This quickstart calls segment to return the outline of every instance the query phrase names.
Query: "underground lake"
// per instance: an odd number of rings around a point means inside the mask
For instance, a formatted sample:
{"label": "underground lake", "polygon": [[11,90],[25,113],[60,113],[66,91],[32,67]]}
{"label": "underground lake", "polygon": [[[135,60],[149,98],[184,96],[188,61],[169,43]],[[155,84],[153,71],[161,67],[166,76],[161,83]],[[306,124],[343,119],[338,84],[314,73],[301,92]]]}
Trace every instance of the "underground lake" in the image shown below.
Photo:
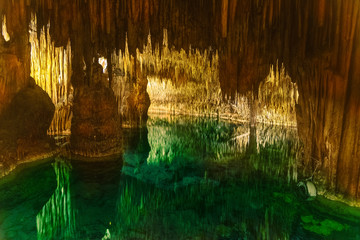
{"label": "underground lake", "polygon": [[250,128],[248,124],[234,123],[212,118],[151,116],[144,127],[123,129],[123,137],[126,141],[122,155],[103,161],[86,162],[59,156],[33,163],[24,164],[0,180],[0,239],[7,239],[360,239],[360,210],[335,201],[331,201],[319,196],[315,199],[311,199],[299,192],[296,161],[301,147],[298,141],[296,128],[266,125],[259,125]]}
{"label": "underground lake", "polygon": [[268,240],[360,240],[360,0],[62,0],[0,0],[0,240],[124,239],[139,240],[237,240],[241,239]]}

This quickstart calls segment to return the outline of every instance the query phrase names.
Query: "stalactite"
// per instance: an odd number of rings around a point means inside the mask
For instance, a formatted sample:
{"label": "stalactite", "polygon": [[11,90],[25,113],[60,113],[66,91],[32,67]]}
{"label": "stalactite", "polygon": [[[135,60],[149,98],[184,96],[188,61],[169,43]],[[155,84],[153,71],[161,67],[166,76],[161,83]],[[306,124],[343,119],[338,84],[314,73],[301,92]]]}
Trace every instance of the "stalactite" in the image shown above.
{"label": "stalactite", "polygon": [[298,102],[298,89],[296,83],[292,83],[290,77],[286,74],[284,66],[279,67],[277,63],[274,70],[274,66],[270,67],[270,72],[267,78],[259,85],[258,96],[258,107],[257,122],[269,122],[275,124],[289,125],[296,126],[296,114],[295,107]]}
{"label": "stalactite", "polygon": [[105,7],[106,11],[105,9],[106,23],[106,33],[109,34],[110,34],[111,26],[111,4],[110,0],[106,0],[105,3]]}
{"label": "stalactite", "polygon": [[[347,122],[353,124],[349,117],[354,118],[353,107],[357,103],[351,89],[359,83],[359,78],[352,76],[358,43],[356,35],[359,30],[359,0],[327,1],[293,1],[271,0],[241,1],[231,0],[213,1],[212,9],[199,4],[199,9],[191,9],[193,5],[191,0],[175,1],[158,0],[141,2],[130,0],[118,0],[101,2],[92,0],[80,1],[36,1],[15,0],[11,1],[0,1],[0,16],[6,16],[6,25],[11,47],[6,47],[1,36],[1,66],[8,64],[9,68],[0,67],[0,109],[10,101],[14,94],[29,83],[27,79],[30,67],[27,47],[29,15],[31,11],[39,15],[38,35],[40,43],[37,51],[31,51],[43,68],[33,70],[35,80],[51,77],[51,81],[38,83],[47,91],[51,90],[52,99],[59,99],[64,92],[70,91],[70,85],[63,90],[55,91],[58,78],[52,77],[44,66],[49,63],[53,72],[60,71],[59,52],[50,56],[48,52],[43,53],[39,50],[49,41],[41,37],[41,30],[49,21],[52,27],[50,33],[55,46],[65,47],[70,36],[77,47],[74,57],[77,67],[85,53],[88,66],[93,54],[112,52],[115,48],[122,50],[126,64],[122,64],[120,75],[128,77],[130,86],[137,81],[135,69],[137,61],[141,61],[140,67],[148,71],[163,74],[160,78],[171,78],[171,84],[178,84],[184,79],[198,79],[198,69],[172,64],[182,62],[170,57],[176,50],[180,57],[184,57],[184,51],[188,59],[192,59],[197,54],[195,49],[201,49],[200,56],[210,46],[220,52],[220,80],[221,92],[232,103],[239,92],[246,95],[248,91],[253,91],[268,74],[268,64],[277,60],[283,62],[299,88],[298,121],[305,126],[303,136],[305,142],[309,141],[307,153],[306,167],[318,165],[314,158],[324,166],[330,166],[325,170],[331,186],[337,185],[339,191],[354,195],[355,184],[348,182],[354,178],[340,177],[335,181],[336,168],[342,169],[344,177],[350,171],[348,159],[354,156],[338,154],[344,146],[355,146],[357,141],[345,126]],[[162,28],[168,28],[170,37],[169,41],[176,46],[158,47],[154,44],[155,49],[152,54],[156,56],[156,60],[147,59],[143,54],[139,60],[135,49],[146,43],[146,38],[139,37],[151,32],[156,43],[162,43]],[[125,31],[128,31],[129,45],[125,47]],[[83,85],[87,82],[81,78],[76,87]],[[342,149],[351,152],[357,150],[353,147]],[[355,161],[359,162],[359,157],[355,154]],[[190,43],[195,51],[189,50]],[[327,152],[331,147],[331,157]],[[169,61],[162,63],[162,58]],[[346,140],[349,134],[351,141]],[[67,77],[62,76],[61,82]],[[330,101],[324,102],[324,97]]]}
{"label": "stalactite", "polygon": [[[147,91],[149,92],[151,103],[149,111],[154,113],[158,112],[175,113],[218,116],[222,118],[243,121],[249,121],[250,113],[249,97],[253,99],[252,95],[245,95],[237,93],[232,97],[223,99],[219,79],[219,53],[208,50],[201,52],[197,49],[193,50],[190,46],[188,53],[182,49],[178,51],[174,49],[169,49],[167,31],[165,28],[161,52],[158,45],[153,50],[150,33],[142,53],[137,49],[137,60],[141,71],[146,73],[148,81]],[[254,106],[260,110],[254,116],[257,122],[281,124],[286,125],[296,125],[295,105],[297,100],[297,86],[291,82],[290,76],[286,75],[284,67],[280,68],[276,64],[276,69],[272,69],[269,76],[259,88],[259,97]],[[131,74],[134,65],[126,43],[125,52],[113,53],[111,58],[114,64],[114,82],[113,89],[118,102],[118,112],[123,115],[128,111],[126,100],[136,88],[131,83],[136,81]]]}
{"label": "stalactite", "polygon": [[29,39],[31,46],[31,76],[35,79],[36,83],[47,92],[56,107],[56,111],[52,122],[48,131],[49,134],[68,134],[70,130],[71,116],[71,106],[72,102],[68,100],[72,98],[72,94],[70,81],[71,71],[69,68],[71,65],[71,51],[70,40],[66,48],[62,47],[55,47],[51,39],[49,31],[49,26],[42,28],[40,35],[40,39],[37,38],[37,21],[36,16],[33,15],[30,27],[30,39]]}
{"label": "stalactite", "polygon": [[6,24],[6,17],[4,14],[2,21],[2,35],[5,41],[9,41],[10,39],[10,37],[7,31]]}
{"label": "stalactite", "polygon": [[319,2],[318,9],[319,13],[318,14],[318,18],[319,26],[323,26],[325,18],[325,5],[326,1],[324,0],[320,0]]}
{"label": "stalactite", "polygon": [[221,30],[222,36],[223,38],[227,37],[228,18],[228,1],[230,0],[222,0],[221,13]]}

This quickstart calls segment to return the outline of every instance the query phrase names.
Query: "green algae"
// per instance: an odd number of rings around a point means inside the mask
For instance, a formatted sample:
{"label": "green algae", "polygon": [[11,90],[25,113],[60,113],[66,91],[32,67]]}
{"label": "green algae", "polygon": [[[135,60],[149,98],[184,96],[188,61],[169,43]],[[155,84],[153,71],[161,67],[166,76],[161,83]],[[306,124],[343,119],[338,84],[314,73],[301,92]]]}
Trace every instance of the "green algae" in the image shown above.
{"label": "green algae", "polygon": [[348,204],[341,202],[333,200],[330,200],[322,196],[318,196],[314,202],[314,204],[312,205],[315,210],[323,213],[327,213],[337,217],[338,218],[348,221],[357,222],[360,226],[360,208],[349,206]]}
{"label": "green algae", "polygon": [[329,236],[331,234],[335,231],[342,231],[347,229],[350,227],[346,224],[342,224],[337,221],[330,219],[325,219],[321,221],[317,219],[316,219],[311,215],[307,215],[305,216],[301,216],[302,224],[304,228],[305,229],[311,232],[321,235],[325,236]]}

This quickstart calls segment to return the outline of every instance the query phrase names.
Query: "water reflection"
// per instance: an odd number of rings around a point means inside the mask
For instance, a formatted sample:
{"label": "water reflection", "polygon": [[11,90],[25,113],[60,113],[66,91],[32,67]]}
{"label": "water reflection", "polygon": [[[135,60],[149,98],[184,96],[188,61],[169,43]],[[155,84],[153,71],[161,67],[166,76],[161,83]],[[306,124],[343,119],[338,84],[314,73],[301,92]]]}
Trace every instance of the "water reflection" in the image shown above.
{"label": "water reflection", "polygon": [[[203,178],[205,174],[211,175],[218,181],[224,173],[237,173],[241,172],[241,178],[250,177],[255,171],[259,171],[263,174],[276,178],[280,181],[285,180],[289,183],[297,180],[297,161],[300,148],[296,128],[285,128],[277,126],[261,125],[251,129],[247,124],[233,124],[211,119],[189,118],[175,118],[171,119],[157,118],[151,118],[145,131],[139,130],[143,140],[149,143],[149,151],[147,155],[147,146],[139,141],[137,146],[129,146],[124,155],[125,165],[121,171],[125,174],[147,182],[153,183],[158,187],[170,189],[181,186],[187,185],[193,181],[197,182]],[[141,146],[145,146],[144,150]]]}
{"label": "water reflection", "polygon": [[97,239],[101,239],[105,236],[110,236],[109,228],[115,221],[115,211],[121,174],[122,159],[114,159],[103,162],[78,162],[60,158],[56,158],[55,160],[28,168],[23,169],[18,172],[14,172],[5,178],[0,179],[0,239]]}
{"label": "water reflection", "polygon": [[309,202],[299,197],[296,192],[297,162],[300,148],[295,129],[259,125],[251,129],[246,125],[227,123],[215,119],[183,118],[152,118],[145,128],[124,130],[125,149],[123,159],[93,162],[72,161],[64,159],[56,159],[51,163],[25,169],[11,178],[0,179],[0,239],[94,239],[325,239],[360,239],[360,212],[333,202],[327,202],[318,197],[315,201]]}
{"label": "water reflection", "polygon": [[139,138],[147,143],[129,144],[124,155],[123,177],[120,186],[116,209],[117,213],[115,227],[111,229],[111,236],[117,239],[324,239],[337,239],[343,237],[359,238],[359,228],[334,216],[318,211],[323,205],[318,202],[308,202],[299,197],[296,192],[297,166],[301,148],[298,141],[296,129],[276,126],[260,125],[250,129],[247,125],[239,125],[219,121],[215,119],[181,118],[153,118],[149,120],[146,130],[138,129]]}
{"label": "water reflection", "polygon": [[76,231],[75,224],[75,215],[72,209],[70,189],[70,178],[71,164],[62,159],[56,158],[54,163],[52,163],[56,176],[57,186],[53,194],[49,200],[44,206],[40,212],[36,215],[37,235],[37,239],[52,239],[56,238],[63,239],[73,238]]}
{"label": "water reflection", "polygon": [[46,163],[47,164],[39,164],[35,167],[27,166],[25,169],[20,166],[16,170],[5,177],[0,179],[0,239],[36,239],[37,235],[36,222],[36,216],[52,195],[56,186],[56,180],[54,171],[51,165]]}
{"label": "water reflection", "polygon": [[122,163],[121,159],[112,159],[112,160],[93,162],[89,162],[73,161],[72,164],[73,169],[71,177],[71,191],[73,204],[76,209],[76,219],[77,239],[101,239],[110,228],[114,225],[116,212],[115,211],[119,188],[119,184],[121,183],[121,171]]}
{"label": "water reflection", "polygon": [[126,239],[130,238],[149,239],[211,239],[215,238],[236,239],[258,238],[267,239],[289,239],[292,226],[298,214],[299,201],[293,193],[291,182],[297,179],[296,160],[299,146],[295,129],[261,125],[250,129],[246,124],[238,125],[219,121],[215,119],[183,118],[166,119],[160,118],[153,118],[148,121],[147,138],[150,147],[149,154],[137,154],[138,146],[130,145],[124,155],[124,165],[122,172],[128,176],[120,189],[117,205],[117,224],[112,236]]}
{"label": "water reflection", "polygon": [[117,224],[112,236],[122,239],[214,239],[218,238],[233,239],[259,238],[266,239],[289,239],[297,213],[296,209],[300,204],[292,194],[283,193],[283,189],[277,188],[278,192],[272,192],[267,185],[255,184],[251,189],[245,184],[239,183],[235,185],[225,184],[220,187],[216,187],[205,180],[198,183],[187,186],[176,192],[157,188],[150,188],[142,183],[128,179],[119,196],[117,208]]}

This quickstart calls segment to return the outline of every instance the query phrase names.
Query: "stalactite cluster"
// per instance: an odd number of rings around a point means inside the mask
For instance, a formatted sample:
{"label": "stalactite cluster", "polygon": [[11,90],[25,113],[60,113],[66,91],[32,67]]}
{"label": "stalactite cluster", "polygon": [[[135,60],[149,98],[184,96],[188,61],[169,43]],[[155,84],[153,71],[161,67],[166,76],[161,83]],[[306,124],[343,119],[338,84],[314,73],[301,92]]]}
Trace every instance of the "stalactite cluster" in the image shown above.
{"label": "stalactite cluster", "polygon": [[274,70],[274,66],[271,67],[270,72],[266,79],[260,83],[258,91],[257,106],[256,118],[257,122],[262,122],[275,124],[288,125],[296,126],[296,112],[295,107],[298,101],[298,92],[297,85],[291,81],[290,76],[286,74],[283,64],[280,68],[277,63]]}
{"label": "stalactite cluster", "polygon": [[48,155],[52,150],[52,146],[49,142],[46,136],[46,130],[50,124],[54,110],[51,101],[41,88],[36,86],[33,79],[30,76],[30,56],[29,33],[29,17],[24,1],[16,1],[12,2],[0,1],[0,17],[2,29],[2,33],[0,36],[0,161],[1,175],[5,175],[14,168],[17,164],[35,158],[40,158]]}
{"label": "stalactite cluster", "polygon": [[133,58],[135,57],[129,53],[127,40],[125,43],[125,50],[123,54],[120,49],[118,53],[114,51],[111,55],[112,66],[110,66],[112,75],[111,87],[116,97],[118,105],[118,113],[120,114],[123,125],[136,125],[138,124],[147,118],[147,111],[150,104],[149,96],[146,91],[147,85],[146,69],[143,69],[141,60]]}
{"label": "stalactite cluster", "polygon": [[[139,61],[136,50],[147,44],[146,36],[150,33],[152,42],[163,43],[163,28],[168,30],[168,42],[174,44],[175,50],[181,54],[181,47],[187,53],[189,49],[200,49],[200,53],[211,46],[219,52],[219,81],[222,94],[233,100],[236,94],[246,95],[249,91],[253,91],[250,108],[254,109],[260,83],[267,77],[269,64],[275,64],[277,60],[283,63],[293,81],[297,84],[299,96],[296,112],[299,134],[305,146],[305,156],[301,165],[306,170],[302,173],[307,176],[315,171],[315,181],[352,197],[359,198],[360,190],[360,163],[359,138],[360,127],[357,121],[360,115],[360,76],[359,72],[360,46],[360,0],[326,1],[322,0],[312,1],[258,0],[254,1],[222,0],[205,1],[147,0],[143,1],[97,0],[78,1],[66,0],[61,1],[43,0],[0,1],[0,13],[2,22],[5,14],[10,43],[6,43],[3,36],[0,37],[0,65],[5,67],[0,68],[0,113],[19,90],[27,86],[30,73],[30,49],[27,45],[29,37],[28,28],[32,11],[37,15],[37,33],[40,37],[42,27],[50,23],[49,34],[56,47],[66,47],[70,38],[73,58],[71,62],[72,74],[71,81],[75,90],[92,84],[93,58],[99,54],[111,61],[114,50],[124,52],[127,32],[129,57],[129,61],[133,61],[135,81],[130,84],[142,82],[138,87],[138,94],[132,94],[131,100],[137,95],[146,100],[145,85],[146,79],[136,69]],[[130,100],[139,115],[146,105]],[[111,84],[112,72],[108,76]],[[177,79],[182,79],[180,71]],[[175,69],[170,71],[175,76]],[[86,69],[82,70],[85,62]]]}
{"label": "stalactite cluster", "polygon": [[[284,66],[271,67],[268,77],[260,83],[257,96],[253,95],[250,91],[245,94],[236,93],[232,96],[223,93],[220,86],[219,73],[219,59],[218,52],[210,49],[202,52],[198,49],[193,50],[190,48],[188,52],[184,50],[169,49],[167,30],[165,28],[162,47],[157,44],[155,48],[152,47],[150,34],[147,43],[143,48],[143,52],[137,49],[137,58],[130,56],[126,45],[124,56],[121,52],[112,55],[112,61],[114,65],[113,90],[118,98],[119,112],[123,111],[126,101],[120,99],[122,95],[124,100],[126,92],[130,93],[131,85],[129,80],[133,74],[135,58],[140,65],[140,69],[146,73],[148,81],[147,91],[150,95],[151,103],[149,111],[155,113],[183,114],[217,116],[221,118],[239,121],[250,121],[250,111],[253,110],[256,122],[296,126],[296,119],[295,106],[298,96],[297,86],[285,72]],[[254,104],[254,110],[250,105]]]}
{"label": "stalactite cluster", "polygon": [[[113,90],[118,99],[119,107],[119,112],[123,114],[127,105],[126,102],[127,96],[131,93],[136,80],[132,80],[135,74],[135,70],[146,74],[147,89],[151,96],[152,106],[153,111],[158,111],[165,107],[165,111],[176,108],[175,101],[181,103],[179,111],[185,113],[185,111],[194,112],[198,110],[205,112],[205,108],[209,108],[208,113],[212,113],[210,109],[211,105],[215,106],[217,101],[221,98],[221,92],[217,76],[217,54],[210,55],[206,49],[203,54],[198,50],[195,51],[190,49],[188,54],[184,50],[178,51],[174,49],[170,50],[168,46],[167,37],[167,30],[164,30],[164,39],[161,49],[158,43],[155,48],[152,47],[151,38],[149,34],[147,45],[143,46],[143,51],[137,50],[136,58],[129,55],[127,42],[124,54],[120,50],[118,54],[112,53],[113,73]],[[157,87],[167,83],[174,91],[178,91],[180,95],[166,97],[167,90]],[[188,104],[193,101],[194,110],[188,105],[185,110],[184,104]],[[138,65],[137,70],[135,64],[135,60]],[[164,105],[170,106],[167,110]],[[197,101],[198,105],[194,102]]]}
{"label": "stalactite cluster", "polygon": [[42,89],[48,93],[56,108],[53,120],[48,131],[49,134],[65,134],[70,132],[72,113],[72,107],[73,93],[70,81],[71,77],[71,49],[70,40],[65,47],[55,47],[49,33],[50,27],[49,25],[42,27],[40,34],[37,33],[37,21],[36,16],[33,15],[30,25],[30,37],[29,41],[31,45],[31,75]]}

